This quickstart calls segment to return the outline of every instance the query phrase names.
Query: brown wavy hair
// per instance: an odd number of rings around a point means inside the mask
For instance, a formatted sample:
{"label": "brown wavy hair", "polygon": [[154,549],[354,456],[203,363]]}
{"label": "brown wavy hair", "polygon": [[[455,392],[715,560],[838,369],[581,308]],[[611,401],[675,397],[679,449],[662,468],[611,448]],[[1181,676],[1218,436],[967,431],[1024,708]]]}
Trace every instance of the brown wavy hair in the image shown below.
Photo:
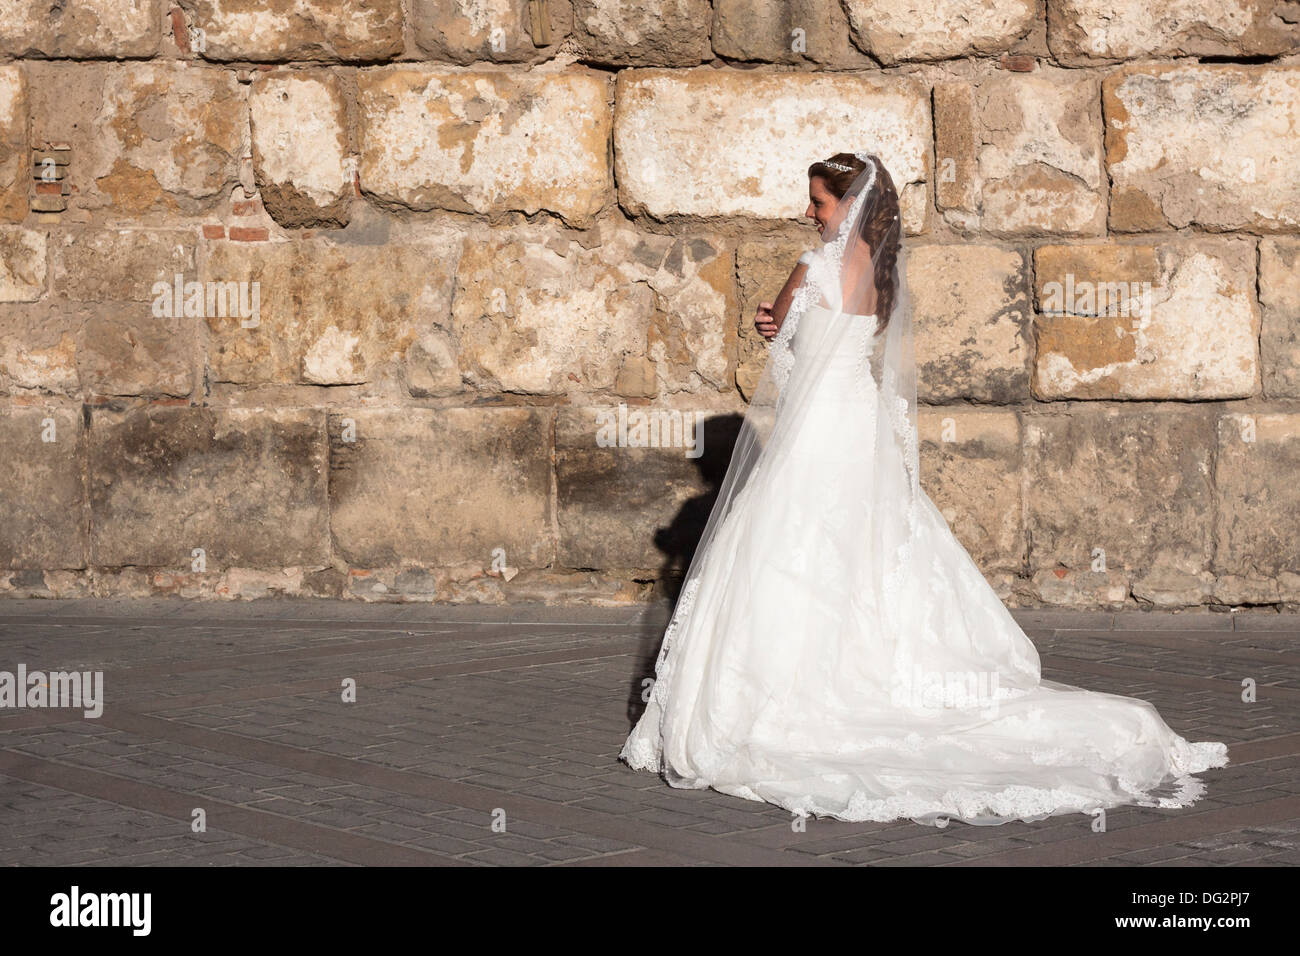
{"label": "brown wavy hair", "polygon": [[[878,332],[888,324],[896,293],[895,270],[901,235],[901,223],[898,193],[889,172],[877,156],[869,154],[868,159],[875,167],[875,181],[873,189],[880,192],[873,214],[860,226],[860,238],[867,243],[872,253],[874,278],[877,295],[876,313],[879,317]],[[841,152],[808,167],[808,177],[817,176],[824,180],[829,191],[838,199],[842,198],[862,171],[866,169],[866,163],[850,152]],[[851,167],[847,170],[834,169],[828,162]]]}

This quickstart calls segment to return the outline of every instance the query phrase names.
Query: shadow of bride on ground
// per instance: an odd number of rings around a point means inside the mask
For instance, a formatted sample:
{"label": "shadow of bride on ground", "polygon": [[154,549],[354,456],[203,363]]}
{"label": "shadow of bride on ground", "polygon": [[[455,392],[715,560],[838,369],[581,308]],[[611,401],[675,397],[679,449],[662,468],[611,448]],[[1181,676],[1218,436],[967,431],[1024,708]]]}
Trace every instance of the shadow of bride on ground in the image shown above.
{"label": "shadow of bride on ground", "polygon": [[684,502],[669,524],[656,530],[654,537],[655,548],[664,556],[659,572],[656,596],[660,604],[668,602],[665,613],[648,613],[641,627],[635,668],[630,681],[627,712],[631,729],[644,711],[649,690],[668,617],[679,596],[682,582],[721,489],[743,421],[743,416],[732,413],[706,419],[702,425],[703,453],[693,461],[705,490]]}

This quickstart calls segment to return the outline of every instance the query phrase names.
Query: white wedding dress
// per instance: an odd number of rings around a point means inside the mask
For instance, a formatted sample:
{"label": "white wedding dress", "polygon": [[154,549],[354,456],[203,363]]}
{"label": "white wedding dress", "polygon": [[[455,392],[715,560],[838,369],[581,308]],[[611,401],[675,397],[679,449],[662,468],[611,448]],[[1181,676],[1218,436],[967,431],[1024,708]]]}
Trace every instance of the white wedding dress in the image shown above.
{"label": "white wedding dress", "polygon": [[[896,493],[871,483],[897,480],[900,497],[907,481],[902,461],[878,468],[869,442],[845,441],[846,424],[867,431],[882,410],[878,386],[862,360],[861,336],[848,336],[820,370],[799,429],[781,434],[785,447],[768,448],[720,527],[698,575],[682,593],[660,652],[646,709],[619,755],[633,768],[657,771],[674,787],[703,788],[779,805],[793,812],[856,821],[911,820],[943,827],[951,818],[982,826],[1125,805],[1183,807],[1201,797],[1205,785],[1190,775],[1228,762],[1224,743],[1190,743],[1167,726],[1152,705],[1144,701],[1041,680],[1039,655],[928,497],[923,495],[916,541],[918,574],[891,585],[889,577],[891,514],[873,512],[866,502]],[[809,307],[792,339],[797,378],[801,342],[814,341],[832,313],[822,305]],[[875,317],[860,316],[864,336]]]}

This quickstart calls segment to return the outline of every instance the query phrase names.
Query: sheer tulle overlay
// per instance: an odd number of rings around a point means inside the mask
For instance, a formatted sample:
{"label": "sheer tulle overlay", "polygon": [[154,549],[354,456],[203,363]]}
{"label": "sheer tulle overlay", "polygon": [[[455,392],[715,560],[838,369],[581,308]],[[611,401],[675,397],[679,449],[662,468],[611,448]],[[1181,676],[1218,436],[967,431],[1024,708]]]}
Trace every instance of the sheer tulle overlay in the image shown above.
{"label": "sheer tulle overlay", "polygon": [[[619,755],[633,768],[657,771],[674,787],[705,788],[778,805],[794,813],[858,821],[911,820],[940,827],[951,820],[990,825],[1128,805],[1183,808],[1200,798],[1205,786],[1191,774],[1227,764],[1227,747],[1215,742],[1188,743],[1145,701],[1042,680],[1038,653],[924,492],[911,527],[876,502],[905,499],[908,477],[903,458],[882,462],[896,447],[851,437],[870,434],[886,408],[867,362],[874,316],[854,316],[853,334],[825,334],[840,315],[821,305],[805,310],[794,341],[791,385],[798,391],[801,362],[815,362],[817,373],[802,386],[798,427],[777,427],[686,584],[664,639],[646,709]],[[897,544],[910,534],[910,574],[893,575]]]}

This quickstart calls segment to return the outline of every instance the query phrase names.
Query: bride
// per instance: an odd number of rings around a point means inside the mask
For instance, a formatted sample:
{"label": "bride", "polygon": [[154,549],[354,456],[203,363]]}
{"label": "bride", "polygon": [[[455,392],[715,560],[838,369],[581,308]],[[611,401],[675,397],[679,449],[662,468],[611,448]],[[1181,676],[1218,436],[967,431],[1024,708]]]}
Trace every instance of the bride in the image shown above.
{"label": "bride", "polygon": [[991,588],[919,483],[912,322],[898,196],[889,173],[874,153],[841,153],[810,166],[809,214],[821,228],[822,247],[804,255],[773,307],[764,302],[755,324],[771,342],[768,364],[749,404],[733,456],[661,646],[646,707],[619,754],[631,767],[659,772],[674,788],[706,788],[783,807],[794,813],[858,821],[910,820],[940,827],[954,819],[983,826],[1132,805],[1187,807],[1205,792],[1192,774],[1228,763],[1223,743],[1191,743],[1170,729],[1149,702],[1043,680],[1037,650]]}

